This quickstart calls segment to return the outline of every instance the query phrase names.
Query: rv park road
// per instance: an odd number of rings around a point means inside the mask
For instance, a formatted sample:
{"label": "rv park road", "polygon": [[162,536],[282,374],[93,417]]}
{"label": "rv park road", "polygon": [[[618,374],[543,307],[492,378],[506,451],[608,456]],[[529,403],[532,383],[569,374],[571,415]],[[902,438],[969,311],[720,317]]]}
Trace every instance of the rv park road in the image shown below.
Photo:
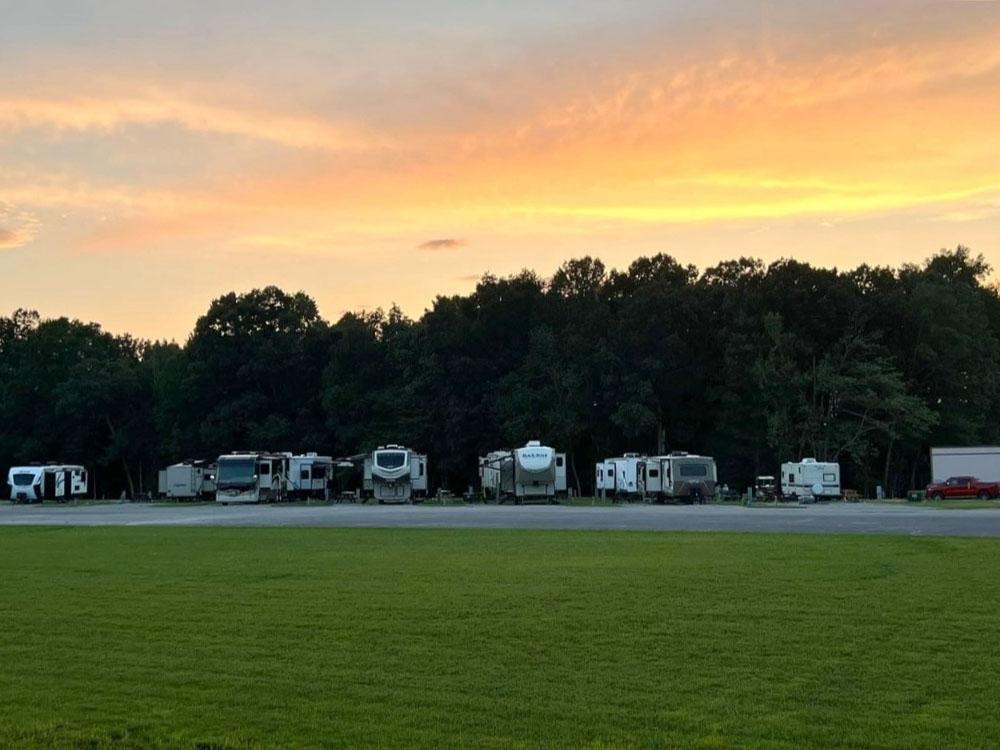
{"label": "rv park road", "polygon": [[463,528],[663,530],[929,535],[1000,537],[1000,502],[997,509],[946,509],[866,504],[838,504],[778,507],[629,505],[610,507],[564,506],[503,506],[481,505],[458,506],[290,505],[240,506],[131,504],[102,504],[25,506],[0,503],[0,525],[157,526],[236,526]]}

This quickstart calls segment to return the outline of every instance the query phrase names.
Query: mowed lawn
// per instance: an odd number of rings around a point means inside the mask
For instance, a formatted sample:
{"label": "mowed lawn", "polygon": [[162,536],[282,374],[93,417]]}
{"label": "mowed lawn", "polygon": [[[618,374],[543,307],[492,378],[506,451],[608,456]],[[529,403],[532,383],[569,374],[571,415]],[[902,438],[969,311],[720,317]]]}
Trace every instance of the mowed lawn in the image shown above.
{"label": "mowed lawn", "polygon": [[473,746],[500,747],[974,747],[1000,744],[1000,545],[997,541],[890,537],[606,532],[168,528],[5,528],[0,534],[0,746],[163,747]]}

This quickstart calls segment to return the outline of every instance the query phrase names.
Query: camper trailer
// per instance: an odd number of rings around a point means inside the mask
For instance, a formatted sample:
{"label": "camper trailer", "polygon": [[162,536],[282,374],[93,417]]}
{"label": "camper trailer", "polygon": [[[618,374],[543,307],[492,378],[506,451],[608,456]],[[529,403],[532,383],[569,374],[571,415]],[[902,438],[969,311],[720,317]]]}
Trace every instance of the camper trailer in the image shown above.
{"label": "camper trailer", "polygon": [[553,448],[541,445],[540,441],[530,441],[523,447],[512,450],[494,451],[479,459],[480,480],[484,495],[500,502],[512,497],[517,504],[534,498],[554,502],[556,497],[567,493],[566,454],[556,452]]}
{"label": "camper trailer", "polygon": [[[647,458],[647,485],[653,485],[646,488],[656,499],[667,500],[681,500],[695,502],[703,502],[714,497],[716,493],[717,469],[713,458],[676,451],[664,456]],[[657,471],[657,477],[650,476],[650,468]]]}
{"label": "camper trailer", "polygon": [[617,497],[645,497],[647,493],[647,483],[650,478],[658,480],[659,472],[657,468],[652,468],[652,477],[649,476],[648,458],[637,453],[626,453],[620,457],[609,458],[597,464],[597,482],[595,486],[599,492],[606,496]]}
{"label": "camper trailer", "polygon": [[412,503],[415,498],[422,498],[426,496],[428,487],[427,466],[427,457],[400,445],[391,444],[379,447],[364,459],[364,491],[368,497],[373,497],[380,503]]}
{"label": "camper trailer", "polygon": [[595,491],[597,495],[603,497],[614,496],[616,491],[615,476],[615,466],[612,460],[608,459],[595,464]]}
{"label": "camper trailer", "polygon": [[219,456],[217,463],[216,486],[216,501],[222,504],[272,502],[283,500],[286,496],[288,469],[290,453],[235,452]]}
{"label": "camper trailer", "polygon": [[310,498],[323,499],[327,498],[329,484],[333,474],[333,459],[329,456],[322,456],[311,452],[300,455],[293,455],[289,457],[288,481],[288,491],[291,497],[298,498]]}
{"label": "camper trailer", "polygon": [[818,499],[831,499],[841,497],[840,466],[835,462],[821,462],[813,458],[805,458],[798,462],[783,463],[781,469],[781,492],[784,497],[791,499],[807,498]]}
{"label": "camper trailer", "polygon": [[49,500],[64,502],[75,497],[81,497],[86,494],[88,486],[87,472],[84,467],[77,465],[46,464],[48,465],[35,464],[27,466],[12,467],[8,474],[8,483],[12,502],[34,503]]}
{"label": "camper trailer", "polygon": [[216,491],[215,480],[217,466],[215,462],[204,460],[189,460],[166,467],[159,471],[158,482],[158,490],[161,497],[180,500],[191,500],[203,498],[211,498]]}

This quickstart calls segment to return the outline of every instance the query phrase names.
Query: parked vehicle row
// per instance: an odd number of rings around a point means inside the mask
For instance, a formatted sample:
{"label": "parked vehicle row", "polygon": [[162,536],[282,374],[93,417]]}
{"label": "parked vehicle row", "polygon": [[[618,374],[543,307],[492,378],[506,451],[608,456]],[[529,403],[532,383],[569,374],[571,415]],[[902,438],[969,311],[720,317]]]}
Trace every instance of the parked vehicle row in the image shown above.
{"label": "parked vehicle row", "polygon": [[[222,503],[259,503],[305,498],[330,498],[336,493],[344,494],[344,481],[333,481],[355,473],[359,478],[350,493],[359,499],[374,499],[381,503],[411,503],[428,495],[428,456],[397,444],[386,444],[366,453],[340,458],[310,453],[244,451],[224,454],[215,459],[185,460],[159,471],[158,496],[178,500],[212,500]],[[702,501],[719,495],[717,468],[713,458],[674,450],[671,454],[649,456],[632,452],[596,463],[594,490],[601,496],[626,499]],[[553,501],[568,494],[567,455],[534,439],[519,448],[493,450],[478,459],[479,489],[482,498],[498,502]],[[981,446],[930,449],[933,477],[946,470],[952,472],[926,486],[925,495],[933,499],[977,497],[983,499],[1000,498],[1000,447]],[[752,493],[762,499],[830,499],[844,497],[839,463],[805,459],[781,464],[779,475],[757,476]],[[84,466],[50,462],[11,467],[7,479],[12,502],[64,501],[87,496],[89,476]]]}

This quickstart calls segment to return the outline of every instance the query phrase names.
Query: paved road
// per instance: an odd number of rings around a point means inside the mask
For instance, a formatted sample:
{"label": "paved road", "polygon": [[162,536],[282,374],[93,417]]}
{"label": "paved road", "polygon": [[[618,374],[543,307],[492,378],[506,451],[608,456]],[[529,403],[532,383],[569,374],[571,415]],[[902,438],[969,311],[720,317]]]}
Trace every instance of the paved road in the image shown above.
{"label": "paved road", "polygon": [[668,506],[632,505],[613,507],[561,506],[361,506],[357,505],[307,506],[179,506],[132,504],[22,506],[0,503],[0,525],[165,526],[240,526],[478,528],[666,530],[933,535],[1000,537],[1000,503],[997,509],[955,510],[864,504],[842,504],[757,508],[726,506]]}

